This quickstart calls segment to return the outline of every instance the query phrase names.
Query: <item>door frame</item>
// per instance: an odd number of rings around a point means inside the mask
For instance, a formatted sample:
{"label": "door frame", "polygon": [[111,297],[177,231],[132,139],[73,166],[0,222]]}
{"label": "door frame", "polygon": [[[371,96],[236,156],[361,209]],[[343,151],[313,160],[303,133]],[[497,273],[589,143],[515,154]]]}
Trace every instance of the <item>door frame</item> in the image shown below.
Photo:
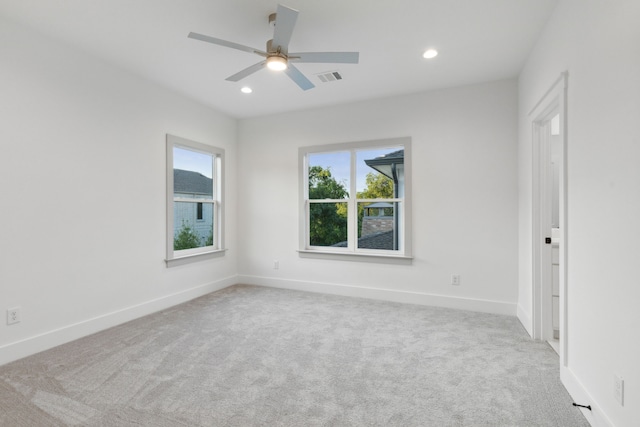
{"label": "door frame", "polygon": [[568,202],[567,183],[567,102],[568,72],[563,72],[529,113],[532,132],[533,188],[532,199],[532,330],[534,339],[548,339],[552,329],[551,321],[552,305],[550,286],[543,286],[543,277],[550,278],[552,273],[551,258],[552,245],[545,244],[544,238],[551,236],[551,186],[549,181],[551,177],[550,150],[550,119],[559,113],[561,147],[559,163],[559,223],[560,231],[559,254],[559,344],[561,364],[566,367],[568,359],[567,351],[568,335],[567,252],[568,248],[567,241],[568,230],[567,211]]}

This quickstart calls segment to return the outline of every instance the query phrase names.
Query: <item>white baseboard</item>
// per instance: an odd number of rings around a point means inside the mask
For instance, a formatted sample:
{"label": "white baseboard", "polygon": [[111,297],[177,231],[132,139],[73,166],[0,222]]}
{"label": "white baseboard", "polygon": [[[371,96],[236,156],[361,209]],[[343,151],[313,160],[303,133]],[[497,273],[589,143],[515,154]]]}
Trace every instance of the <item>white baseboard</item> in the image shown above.
{"label": "white baseboard", "polygon": [[0,346],[0,366],[5,364],[83,337],[153,313],[185,302],[207,294],[233,285],[237,283],[239,278],[235,275],[230,277],[188,289],[180,292],[165,296],[99,316],[53,330],[15,342]]}
{"label": "white baseboard", "polygon": [[465,298],[450,296],[386,289],[373,288],[298,280],[265,277],[245,275],[238,275],[238,283],[303,291],[365,298],[413,304],[435,306],[480,312],[516,316],[516,304],[507,302]]}
{"label": "white baseboard", "polygon": [[530,336],[533,337],[533,333],[531,316],[529,312],[528,314],[522,307],[519,303],[517,306],[517,318],[518,318],[525,329]]}
{"label": "white baseboard", "polygon": [[591,410],[581,408],[581,410],[588,422],[594,427],[614,427],[614,425],[598,403],[595,401],[571,370],[561,365],[560,372],[560,377],[563,384],[573,399],[575,403],[591,406]]}

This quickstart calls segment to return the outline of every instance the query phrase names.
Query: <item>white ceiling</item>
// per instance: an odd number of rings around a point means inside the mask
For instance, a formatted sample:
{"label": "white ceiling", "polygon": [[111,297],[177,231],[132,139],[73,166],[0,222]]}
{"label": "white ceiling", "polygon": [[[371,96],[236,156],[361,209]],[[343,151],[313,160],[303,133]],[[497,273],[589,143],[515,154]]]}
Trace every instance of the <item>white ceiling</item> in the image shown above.
{"label": "white ceiling", "polygon": [[[538,35],[544,26],[558,0],[399,0],[395,1],[367,0],[281,0],[285,5],[301,11],[289,47],[291,51],[360,51],[360,64],[297,64],[299,68],[317,87],[303,92],[286,75],[264,69],[235,84],[224,79],[262,59],[255,55],[187,38],[191,31],[235,42],[263,50],[273,31],[267,20],[269,14],[275,12],[278,0],[0,0],[0,14],[51,37],[65,42],[236,118],[244,118],[295,110],[503,79],[517,76]],[[315,73],[339,70],[344,78],[340,82],[321,83]],[[421,54],[429,47],[436,47],[440,53],[435,59],[425,60]],[[255,91],[248,95],[241,93],[240,88],[247,85]]]}

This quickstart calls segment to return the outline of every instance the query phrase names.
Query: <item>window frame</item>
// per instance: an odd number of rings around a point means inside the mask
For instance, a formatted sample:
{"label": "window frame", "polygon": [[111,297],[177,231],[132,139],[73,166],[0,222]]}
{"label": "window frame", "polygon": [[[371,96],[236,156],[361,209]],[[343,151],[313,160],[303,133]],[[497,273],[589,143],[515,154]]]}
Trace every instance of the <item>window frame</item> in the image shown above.
{"label": "window frame", "polygon": [[[346,260],[350,259],[367,260],[396,260],[407,261],[412,259],[411,250],[411,137],[406,137],[299,147],[299,255],[305,257],[316,257]],[[356,152],[372,149],[392,148],[395,147],[404,147],[404,196],[399,198],[381,199],[363,199],[357,198],[356,168],[357,164]],[[401,218],[398,233],[402,242],[401,247],[396,250],[374,249],[357,248],[357,204],[364,203],[388,202],[401,204]],[[345,151],[350,153],[350,175],[348,192],[349,199],[309,199],[308,175],[310,155]],[[347,233],[347,247],[315,246],[310,246],[310,204],[315,203],[347,203],[348,208]]]}
{"label": "window frame", "polygon": [[[224,255],[225,251],[224,236],[224,168],[225,149],[197,142],[184,138],[167,134],[166,139],[166,255],[165,261],[168,267]],[[174,147],[212,156],[213,184],[213,193],[211,198],[188,198],[174,197],[174,160],[173,155]],[[213,245],[174,251],[174,204],[178,202],[212,204],[213,225]]]}

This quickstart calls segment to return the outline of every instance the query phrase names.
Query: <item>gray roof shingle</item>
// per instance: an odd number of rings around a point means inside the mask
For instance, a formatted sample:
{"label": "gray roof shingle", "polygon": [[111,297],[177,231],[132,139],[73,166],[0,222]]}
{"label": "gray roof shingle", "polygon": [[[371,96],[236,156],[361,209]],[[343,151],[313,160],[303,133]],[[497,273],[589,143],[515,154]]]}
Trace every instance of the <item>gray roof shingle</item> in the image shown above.
{"label": "gray roof shingle", "polygon": [[213,194],[213,180],[197,172],[178,169],[174,169],[174,193],[181,193],[201,195],[212,196]]}
{"label": "gray roof shingle", "polygon": [[[358,240],[358,249],[374,249],[393,250],[393,230],[389,230],[391,231],[387,231],[370,234],[366,236],[360,237]],[[347,242],[345,241],[331,245],[334,247],[347,247]]]}

